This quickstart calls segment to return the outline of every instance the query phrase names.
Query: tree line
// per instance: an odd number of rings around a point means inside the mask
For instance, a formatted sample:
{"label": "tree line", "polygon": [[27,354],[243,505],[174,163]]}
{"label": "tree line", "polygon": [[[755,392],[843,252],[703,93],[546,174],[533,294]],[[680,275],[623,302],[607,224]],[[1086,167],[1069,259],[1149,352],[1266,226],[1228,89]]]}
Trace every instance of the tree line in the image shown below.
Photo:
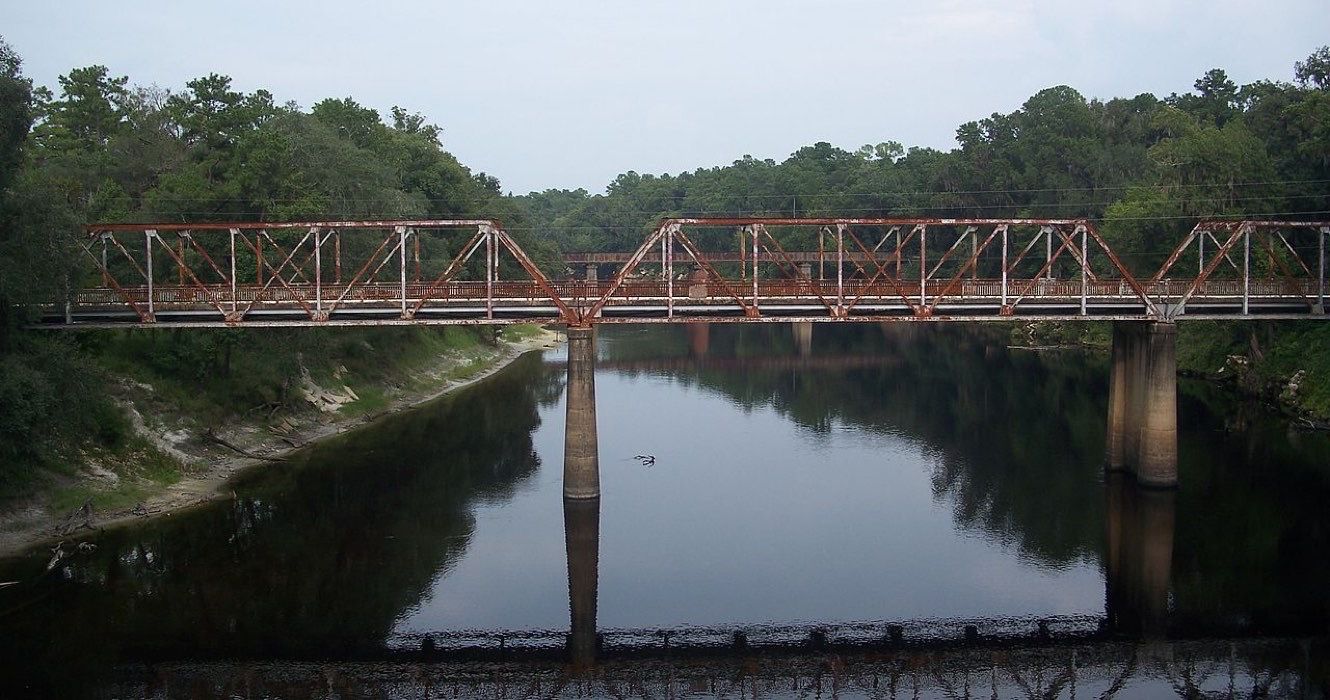
{"label": "tree line", "polygon": [[961,124],[956,131],[957,147],[949,151],[916,147],[907,149],[894,140],[847,150],[822,142],[801,148],[782,161],[745,156],[729,165],[670,175],[622,173],[599,195],[580,190],[551,190],[520,196],[541,234],[566,250],[632,250],[660,216],[750,215],[1089,218],[1098,220],[1114,247],[1142,269],[1162,258],[1199,217],[1258,215],[1277,218],[1330,212],[1330,48],[1322,48],[1294,66],[1293,81],[1261,80],[1239,87],[1220,68],[1209,71],[1195,82],[1193,91],[1160,98],[1150,94],[1104,100],[1086,98],[1069,86],[1040,90],[1015,111]]}
{"label": "tree line", "polygon": [[[319,358],[334,366],[362,361],[371,341],[380,349],[437,349],[465,344],[471,331],[409,330],[340,333],[246,332],[51,335],[24,330],[34,305],[56,299],[95,279],[79,243],[85,223],[125,221],[258,221],[312,218],[497,218],[521,228],[525,210],[501,192],[497,178],[469,169],[442,146],[443,130],[420,115],[395,106],[386,116],[349,98],[327,98],[306,109],[290,102],[280,104],[268,90],[237,91],[228,76],[212,74],[187,82],[181,90],[136,86],[100,65],[77,68],[60,77],[52,90],[23,76],[21,58],[0,40],[0,496],[22,486],[34,465],[55,467],[79,462],[79,446],[121,443],[126,423],[108,397],[113,378],[139,368],[160,382],[177,384],[177,395],[202,394],[238,413],[263,404],[286,405],[301,368]],[[553,259],[553,246],[527,238],[522,245],[541,259]]]}

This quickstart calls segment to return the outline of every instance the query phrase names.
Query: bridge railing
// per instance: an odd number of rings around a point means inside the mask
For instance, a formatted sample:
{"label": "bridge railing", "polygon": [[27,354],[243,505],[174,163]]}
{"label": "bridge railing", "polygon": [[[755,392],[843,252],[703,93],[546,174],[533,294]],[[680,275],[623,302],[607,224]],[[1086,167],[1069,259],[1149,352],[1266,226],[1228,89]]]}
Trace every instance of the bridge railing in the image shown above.
{"label": "bridge railing", "polygon": [[[1240,300],[1242,315],[1250,313],[1252,302],[1263,297],[1295,297],[1313,313],[1324,314],[1325,306],[1327,265],[1326,256],[1327,241],[1330,237],[1330,222],[1306,221],[1266,221],[1262,220],[1222,221],[1199,221],[1148,282],[1155,298],[1170,305],[1165,317],[1172,319],[1184,313],[1192,300],[1222,297]],[[1192,253],[1196,256],[1196,276],[1178,284],[1167,280]]]}
{"label": "bridge railing", "polygon": [[190,313],[192,319],[236,325],[279,309],[303,315],[309,323],[325,322],[347,309],[377,305],[380,315],[394,311],[404,321],[464,302],[474,302],[480,319],[495,320],[496,306],[517,301],[552,308],[554,317],[575,318],[547,278],[495,220],[440,220],[198,223],[194,224],[102,224],[90,226],[83,247],[97,280],[71,296],[64,312],[67,323],[74,311],[110,313],[115,306],[146,324],[158,322],[160,314]]}

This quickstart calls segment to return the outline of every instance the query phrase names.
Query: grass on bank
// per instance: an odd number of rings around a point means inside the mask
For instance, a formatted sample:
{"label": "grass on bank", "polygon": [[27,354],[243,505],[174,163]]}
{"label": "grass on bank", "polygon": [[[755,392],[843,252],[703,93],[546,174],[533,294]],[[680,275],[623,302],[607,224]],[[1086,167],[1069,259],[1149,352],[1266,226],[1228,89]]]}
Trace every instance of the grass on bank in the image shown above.
{"label": "grass on bank", "polygon": [[515,324],[502,327],[500,334],[501,338],[508,342],[520,342],[541,335],[544,331],[540,326],[533,324]]}
{"label": "grass on bank", "polygon": [[[1298,390],[1297,407],[1323,418],[1330,417],[1330,324],[1320,321],[1208,321],[1183,319],[1178,323],[1177,362],[1179,370],[1207,377],[1216,376],[1226,365],[1230,356],[1246,358],[1248,368],[1242,384],[1248,389],[1264,388],[1275,392],[1300,370],[1305,374]],[[1042,322],[1031,324],[1015,324],[1012,328],[1012,342],[1020,344],[1055,345],[1082,345],[1108,349],[1111,344],[1112,323],[1106,322],[1079,323]]]}
{"label": "grass on bank", "polygon": [[[494,356],[493,333],[487,329],[454,327],[397,327],[365,329],[182,329],[94,331],[56,336],[31,336],[24,341],[41,347],[0,354],[0,484],[0,505],[39,495],[58,512],[73,510],[90,498],[97,509],[128,507],[179,479],[189,470],[134,433],[127,416],[113,397],[131,398],[152,429],[155,415],[203,428],[235,421],[268,421],[277,416],[313,411],[300,393],[302,368],[323,387],[351,386],[360,398],[345,409],[353,415],[385,410],[392,387],[414,389],[444,379],[468,378],[488,365]],[[85,473],[92,463],[117,474],[118,482],[93,478]],[[418,371],[450,356],[457,365],[428,376]],[[522,337],[538,332],[535,328],[515,330]]]}
{"label": "grass on bank", "polygon": [[216,423],[257,413],[264,414],[304,409],[300,395],[302,368],[321,386],[348,384],[362,397],[374,387],[388,383],[403,385],[414,370],[437,361],[440,356],[477,348],[487,343],[483,329],[448,327],[393,327],[366,329],[228,329],[212,330],[116,331],[88,339],[88,350],[108,372],[151,387],[152,413],[168,412],[191,416],[203,423]]}
{"label": "grass on bank", "polygon": [[97,448],[86,450],[82,456],[85,463],[95,463],[119,477],[114,485],[108,486],[102,481],[77,480],[58,486],[51,491],[47,501],[48,507],[55,513],[71,512],[90,501],[95,510],[111,510],[131,507],[164,488],[179,482],[189,468],[157,449],[142,437],[134,436],[117,448]]}

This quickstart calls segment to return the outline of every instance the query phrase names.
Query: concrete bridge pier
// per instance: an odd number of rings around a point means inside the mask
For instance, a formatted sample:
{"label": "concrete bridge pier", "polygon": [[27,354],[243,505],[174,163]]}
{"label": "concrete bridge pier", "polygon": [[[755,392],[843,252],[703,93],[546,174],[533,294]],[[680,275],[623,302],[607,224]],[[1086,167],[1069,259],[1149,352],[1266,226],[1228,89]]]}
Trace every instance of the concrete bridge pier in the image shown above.
{"label": "concrete bridge pier", "polygon": [[564,499],[565,536],[569,587],[570,630],[567,640],[567,648],[571,663],[577,666],[589,666],[595,664],[598,648],[597,617],[599,538],[599,499]]}
{"label": "concrete bridge pier", "polygon": [[586,263],[584,269],[585,273],[583,278],[588,282],[598,282],[598,271],[599,265],[595,263]]}
{"label": "concrete bridge pier", "polygon": [[795,343],[800,357],[810,357],[812,353],[813,329],[813,323],[809,321],[796,321],[791,324]]}
{"label": "concrete bridge pier", "polygon": [[564,472],[564,497],[571,499],[587,499],[600,497],[598,458],[598,443],[594,378],[596,355],[595,335],[592,329],[569,327],[568,332],[568,355],[566,397]]}
{"label": "concrete bridge pier", "polygon": [[1176,325],[1171,323],[1155,322],[1116,322],[1113,328],[1112,352],[1107,432],[1106,469],[1133,474],[1139,484],[1155,487],[1175,487],[1177,482]]}

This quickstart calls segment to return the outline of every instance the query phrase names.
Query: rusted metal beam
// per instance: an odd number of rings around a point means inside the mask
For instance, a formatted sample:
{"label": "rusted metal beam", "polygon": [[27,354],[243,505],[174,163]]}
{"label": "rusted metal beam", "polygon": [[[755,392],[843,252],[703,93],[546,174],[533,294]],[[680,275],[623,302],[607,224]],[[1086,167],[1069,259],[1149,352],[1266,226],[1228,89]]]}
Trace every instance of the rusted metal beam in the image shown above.
{"label": "rusted metal beam", "polygon": [[[735,321],[1003,320],[1012,318],[1163,319],[1155,302],[1168,302],[1167,317],[1207,318],[1324,317],[1325,248],[1330,236],[1330,222],[1214,221],[1199,223],[1157,272],[1141,284],[1089,221],[1060,219],[813,218],[664,218],[634,254],[617,254],[627,262],[610,283],[550,281],[493,219],[477,219],[90,225],[82,248],[100,277],[100,286],[71,291],[42,314],[51,326],[108,325],[368,325],[557,322],[570,324]],[[425,230],[456,230],[469,236],[436,280],[422,281],[427,249],[420,240]],[[346,284],[341,277],[341,232],[383,238]],[[788,250],[773,233],[773,226],[814,228],[819,242],[816,254]],[[694,262],[706,283],[685,299],[675,299],[676,261]],[[709,252],[695,242],[721,228],[731,237],[739,227],[740,251]],[[1190,244],[1197,244],[1199,270],[1193,279],[1167,277]],[[979,260],[1001,237],[1000,277],[980,278]],[[1268,275],[1251,277],[1251,235],[1259,234],[1257,254],[1270,257]],[[1016,272],[1042,238],[1046,260],[1032,276]],[[929,256],[929,232],[958,234],[938,257]],[[459,279],[468,261],[483,247],[486,261],[475,279]],[[649,260],[661,263],[660,280],[635,280],[636,268]],[[143,251],[132,254],[117,237],[127,232],[145,235]],[[919,271],[918,288],[907,292],[899,269],[907,262]],[[520,264],[517,279],[501,280],[504,250]],[[158,280],[155,257],[164,251],[177,271]],[[1037,232],[1013,257],[1013,227]],[[275,232],[303,229],[306,234],[289,251]],[[1309,227],[1317,238],[1315,263],[1297,235]],[[254,273],[241,269],[236,240],[254,254]],[[871,249],[855,227],[887,229]],[[328,288],[324,245],[332,242],[334,287]],[[142,285],[123,285],[114,272],[129,269],[141,277]],[[1221,264],[1237,270],[1237,279],[1213,279]],[[1242,237],[1245,261],[1239,267],[1230,253]],[[818,263],[818,280],[797,262]],[[1078,271],[1056,263],[1066,255],[1076,260]],[[827,262],[837,267],[835,281],[824,280]],[[392,262],[397,269],[383,280],[379,274]],[[762,265],[775,266],[778,276],[763,274]],[[969,239],[970,256],[957,253]],[[1221,245],[1215,231],[1231,233]],[[114,246],[125,262],[111,259]]]}
{"label": "rusted metal beam", "polygon": [[359,228],[392,228],[399,226],[418,228],[469,228],[484,224],[502,227],[497,219],[384,219],[380,220],[332,220],[265,222],[242,221],[230,222],[160,223],[97,223],[85,225],[85,230],[92,234],[104,231],[116,231],[137,232],[149,229],[160,231],[225,231],[232,228],[247,229],[306,229],[313,227],[332,229]]}

